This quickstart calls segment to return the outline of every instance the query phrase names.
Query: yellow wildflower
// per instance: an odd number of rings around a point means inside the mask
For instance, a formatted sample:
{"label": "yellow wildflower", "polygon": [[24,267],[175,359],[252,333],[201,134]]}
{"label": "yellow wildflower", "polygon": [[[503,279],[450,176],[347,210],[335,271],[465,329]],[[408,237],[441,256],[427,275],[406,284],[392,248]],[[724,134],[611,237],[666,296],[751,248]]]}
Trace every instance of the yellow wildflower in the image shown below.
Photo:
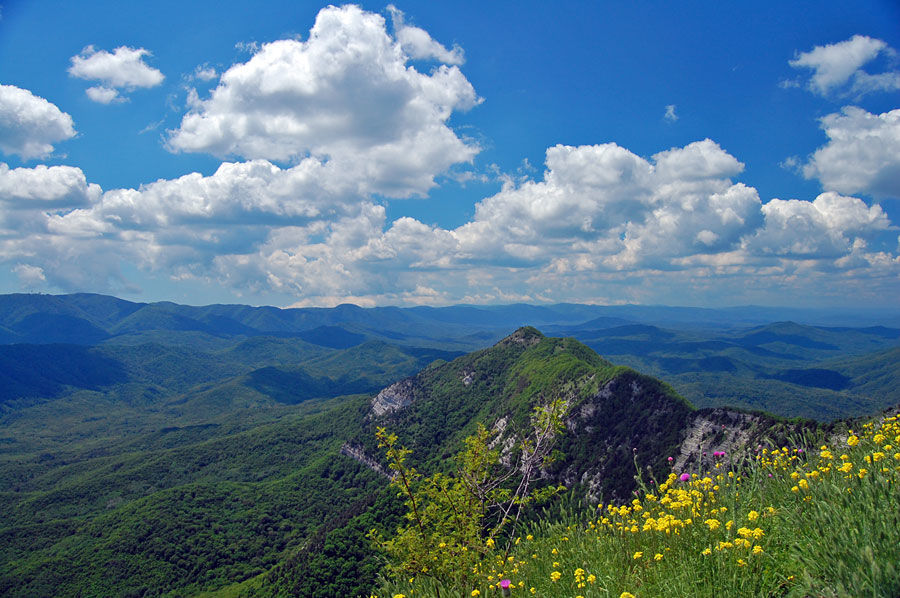
{"label": "yellow wildflower", "polygon": [[550,575],[551,581],[556,582],[560,579],[561,575],[562,574],[558,571],[552,571]]}
{"label": "yellow wildflower", "polygon": [[639,559],[643,556],[643,552],[639,551],[638,551],[634,553],[633,558],[635,560]]}

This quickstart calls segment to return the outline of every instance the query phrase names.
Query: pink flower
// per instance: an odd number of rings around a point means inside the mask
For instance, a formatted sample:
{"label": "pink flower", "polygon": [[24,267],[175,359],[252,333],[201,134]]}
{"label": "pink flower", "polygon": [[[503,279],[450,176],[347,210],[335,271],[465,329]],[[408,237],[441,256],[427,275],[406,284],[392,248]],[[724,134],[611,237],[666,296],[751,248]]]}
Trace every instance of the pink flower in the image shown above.
{"label": "pink flower", "polygon": [[679,479],[683,482],[685,482],[689,481],[691,477],[690,474],[686,473],[682,473]]}
{"label": "pink flower", "polygon": [[510,587],[510,583],[511,583],[509,579],[504,579],[500,581],[500,587],[503,589],[507,589]]}
{"label": "pink flower", "polygon": [[724,457],[726,453],[723,451],[717,451],[713,453],[715,458]]}
{"label": "pink flower", "polygon": [[669,456],[671,457],[668,457],[668,461],[671,462],[673,461],[673,457]]}

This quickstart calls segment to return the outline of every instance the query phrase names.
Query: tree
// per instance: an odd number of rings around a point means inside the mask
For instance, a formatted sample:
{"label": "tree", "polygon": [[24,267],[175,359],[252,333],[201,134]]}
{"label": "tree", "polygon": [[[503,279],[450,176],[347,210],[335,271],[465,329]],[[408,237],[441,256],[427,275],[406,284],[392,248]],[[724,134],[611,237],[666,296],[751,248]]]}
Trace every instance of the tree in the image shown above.
{"label": "tree", "polygon": [[400,445],[397,436],[379,427],[376,432],[379,448],[385,448],[390,468],[394,473],[391,483],[406,502],[406,524],[401,525],[393,538],[385,540],[373,532],[374,539],[389,556],[388,575],[412,576],[426,575],[442,581],[453,580],[465,586],[473,584],[487,560],[498,555],[507,556],[524,510],[532,501],[545,499],[565,488],[554,486],[537,487],[535,483],[543,468],[549,464],[556,439],[562,428],[562,420],[567,404],[558,399],[533,410],[529,428],[525,434],[516,434],[505,455],[512,466],[502,464],[499,433],[480,424],[475,433],[464,440],[465,448],[457,455],[455,474],[438,473],[426,478],[406,462],[411,451]]}

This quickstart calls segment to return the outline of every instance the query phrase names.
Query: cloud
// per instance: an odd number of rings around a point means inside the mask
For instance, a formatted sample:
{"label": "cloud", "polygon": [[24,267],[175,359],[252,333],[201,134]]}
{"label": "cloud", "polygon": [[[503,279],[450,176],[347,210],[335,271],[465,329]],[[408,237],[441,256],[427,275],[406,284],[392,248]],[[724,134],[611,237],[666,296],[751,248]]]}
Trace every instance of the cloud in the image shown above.
{"label": "cloud", "polygon": [[172,151],[201,152],[215,155],[289,162],[312,158],[357,184],[359,194],[379,193],[395,197],[423,195],[434,185],[434,177],[455,164],[470,162],[479,150],[478,146],[460,138],[446,125],[453,111],[469,109],[481,102],[470,83],[456,66],[441,65],[426,75],[409,66],[400,42],[389,37],[382,17],[353,6],[321,9],[307,41],[281,40],[262,45],[249,61],[234,65],[221,75],[219,83],[206,100],[197,99],[178,129],[169,132],[168,146]]}
{"label": "cloud", "polygon": [[203,65],[199,65],[196,67],[194,73],[190,76],[194,79],[205,81],[210,81],[216,78],[218,74],[215,68],[208,65],[207,63]]}
{"label": "cloud", "polygon": [[900,72],[890,71],[873,75],[861,70],[863,66],[881,55],[893,56],[897,54],[884,41],[861,35],[855,35],[846,41],[822,46],[817,46],[810,51],[798,54],[789,64],[795,68],[807,68],[813,71],[807,88],[814,93],[824,96],[843,87],[845,94],[861,96],[876,91],[888,91],[900,89]]}
{"label": "cloud", "polygon": [[821,125],[829,139],[827,144],[815,151],[803,169],[805,178],[818,178],[825,189],[847,194],[860,193],[881,197],[900,198],[900,109],[876,115],[857,107],[851,106],[821,119]]}
{"label": "cloud", "polygon": [[79,168],[67,166],[53,166],[39,165],[33,168],[20,168],[10,169],[6,163],[0,163],[0,202],[16,208],[29,208],[40,207],[40,209],[84,206],[99,198],[101,191],[99,185],[87,183],[85,175]]}
{"label": "cloud", "polygon": [[98,50],[90,44],[80,54],[70,57],[71,65],[68,71],[71,76],[94,81],[98,81],[102,84],[89,88],[86,92],[89,98],[95,102],[107,104],[116,101],[125,101],[120,95],[120,90],[131,91],[138,88],[152,88],[162,83],[164,76],[159,70],[149,66],[144,61],[144,57],[152,54],[144,48],[117,47],[112,54],[104,50]]}
{"label": "cloud", "polygon": [[11,269],[18,277],[21,283],[27,288],[35,288],[40,286],[47,281],[42,268],[25,264],[17,264]]}
{"label": "cloud", "polygon": [[[287,168],[262,160],[222,164],[213,175],[190,174],[133,188],[102,191],[72,167],[0,168],[0,259],[43,288],[114,291],[130,284],[121,272],[136,267],[152,275],[216,285],[256,297],[274,293],[297,298],[298,304],[440,304],[458,302],[537,301],[666,302],[666,289],[676,284],[683,294],[677,302],[705,301],[714,293],[734,293],[735,301],[747,302],[763,289],[779,293],[779,280],[809,281],[803,292],[842,287],[865,293],[886,291],[900,268],[893,236],[887,248],[884,233],[894,228],[883,210],[860,199],[826,191],[813,201],[774,199],[763,205],[755,188],[731,179],[742,172],[743,164],[708,138],[644,158],[616,144],[549,147],[542,179],[509,180],[499,192],[478,202],[472,221],[450,230],[405,216],[388,222],[385,207],[357,194],[358,183],[332,170],[332,164],[309,157]],[[869,286],[852,287],[864,279]]]}
{"label": "cloud", "polygon": [[464,64],[464,51],[455,44],[451,50],[447,50],[445,46],[436,41],[423,29],[405,23],[404,13],[391,4],[387,8],[391,15],[396,38],[404,52],[412,59],[432,59],[445,64],[460,65]]}
{"label": "cloud", "polygon": [[119,95],[118,91],[115,89],[102,86],[95,86],[87,89],[86,93],[92,101],[103,104],[108,104],[116,102],[123,102],[126,100]]}
{"label": "cloud", "polygon": [[680,119],[676,113],[676,107],[673,103],[665,107],[664,118],[669,121],[674,122]]}
{"label": "cloud", "polygon": [[820,194],[813,202],[773,199],[762,207],[766,225],[746,244],[751,252],[764,255],[776,255],[797,258],[841,258],[852,250],[855,240],[890,228],[890,221],[879,206],[867,206],[861,199],[842,196],[833,192]]}
{"label": "cloud", "polygon": [[481,255],[513,265],[552,263],[557,270],[610,269],[633,268],[642,263],[660,263],[685,254],[700,251],[720,251],[738,243],[742,233],[752,231],[760,222],[758,197],[752,188],[732,184],[728,178],[742,171],[743,165],[709,139],[655,154],[650,162],[615,144],[587,146],[556,146],[547,150],[547,171],[542,182],[529,181],[509,188],[477,204],[474,221],[455,230],[464,254],[477,261]]}
{"label": "cloud", "polygon": [[7,154],[16,154],[25,159],[29,159],[45,157],[54,151],[54,143],[74,137],[76,133],[71,116],[50,102],[24,89],[9,85],[0,85],[0,150]]}

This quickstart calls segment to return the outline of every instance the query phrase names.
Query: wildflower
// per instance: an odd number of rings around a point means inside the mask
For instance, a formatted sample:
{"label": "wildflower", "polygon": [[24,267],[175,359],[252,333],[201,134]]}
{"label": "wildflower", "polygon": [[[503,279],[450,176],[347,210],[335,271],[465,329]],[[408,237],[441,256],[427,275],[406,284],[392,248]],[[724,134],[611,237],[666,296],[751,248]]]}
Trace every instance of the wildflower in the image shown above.
{"label": "wildflower", "polygon": [[746,566],[746,562],[742,559],[738,559],[737,564],[737,565],[741,567]]}
{"label": "wildflower", "polygon": [[761,554],[763,551],[762,547],[758,545],[755,545],[752,550],[752,554],[755,555]]}
{"label": "wildflower", "polygon": [[473,589],[471,593],[471,596],[474,597],[480,596],[481,592],[477,589]]}
{"label": "wildflower", "polygon": [[587,577],[587,581],[592,584],[596,582],[596,576],[593,574],[589,574]]}
{"label": "wildflower", "polygon": [[848,437],[847,442],[848,446],[852,447],[856,446],[859,442],[859,438],[855,435],[851,435]]}
{"label": "wildflower", "polygon": [[748,521],[753,522],[757,520],[760,514],[756,511],[752,510],[748,513],[747,517]]}
{"label": "wildflower", "polygon": [[560,579],[561,575],[562,574],[558,571],[552,571],[550,575],[551,581],[556,582]]}
{"label": "wildflower", "polygon": [[635,596],[629,592],[625,591],[620,594],[619,598],[635,598]]}
{"label": "wildflower", "polygon": [[710,551],[712,550],[708,547],[701,552],[702,555],[706,556],[710,555],[712,551]]}
{"label": "wildflower", "polygon": [[682,473],[679,479],[683,482],[685,482],[689,481],[691,477],[690,474],[686,473]]}
{"label": "wildflower", "polygon": [[654,560],[656,561],[660,561],[663,559],[663,555],[660,553],[656,553],[654,556]]}
{"label": "wildflower", "polygon": [[634,553],[633,558],[635,560],[639,559],[643,556],[643,552],[639,551],[638,551]]}
{"label": "wildflower", "polygon": [[509,579],[504,579],[500,581],[500,585],[501,589],[508,589],[511,583]]}

